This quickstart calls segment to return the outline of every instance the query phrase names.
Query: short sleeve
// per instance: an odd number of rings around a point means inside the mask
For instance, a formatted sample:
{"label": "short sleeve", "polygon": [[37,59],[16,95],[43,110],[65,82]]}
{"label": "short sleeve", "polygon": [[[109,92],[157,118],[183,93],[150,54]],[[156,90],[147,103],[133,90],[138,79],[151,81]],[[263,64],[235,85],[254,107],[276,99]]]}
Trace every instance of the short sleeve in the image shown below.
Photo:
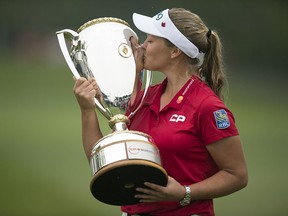
{"label": "short sleeve", "polygon": [[205,145],[207,145],[220,140],[228,137],[233,136],[240,135],[236,126],[234,117],[232,113],[218,97],[214,96],[209,96],[202,102],[199,108],[198,119],[198,129],[200,133],[202,139]]}

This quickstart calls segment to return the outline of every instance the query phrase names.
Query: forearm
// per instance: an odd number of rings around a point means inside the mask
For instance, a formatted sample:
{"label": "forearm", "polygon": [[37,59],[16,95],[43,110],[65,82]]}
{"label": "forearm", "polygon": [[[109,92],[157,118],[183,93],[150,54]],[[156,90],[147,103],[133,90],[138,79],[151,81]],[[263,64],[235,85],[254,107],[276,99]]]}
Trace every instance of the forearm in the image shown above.
{"label": "forearm", "polygon": [[91,152],[93,147],[97,141],[103,137],[102,132],[101,132],[97,116],[95,110],[89,110],[87,111],[81,111],[82,129],[82,140],[83,146],[87,159],[90,160]]}
{"label": "forearm", "polygon": [[239,190],[243,188],[247,185],[247,176],[244,171],[244,173],[243,174],[239,173],[233,173],[223,170],[221,170],[209,178],[206,179],[200,182],[190,185],[192,197],[192,200],[198,200],[211,199],[228,195]]}
{"label": "forearm", "polygon": [[232,137],[225,138],[207,146],[207,148],[210,154],[219,168],[218,172],[210,177],[198,183],[190,185],[191,191],[192,199],[196,200],[207,199],[211,199],[227,195],[232,193],[243,188],[247,185],[248,179],[248,172],[245,158],[241,142],[239,136],[230,136]]}

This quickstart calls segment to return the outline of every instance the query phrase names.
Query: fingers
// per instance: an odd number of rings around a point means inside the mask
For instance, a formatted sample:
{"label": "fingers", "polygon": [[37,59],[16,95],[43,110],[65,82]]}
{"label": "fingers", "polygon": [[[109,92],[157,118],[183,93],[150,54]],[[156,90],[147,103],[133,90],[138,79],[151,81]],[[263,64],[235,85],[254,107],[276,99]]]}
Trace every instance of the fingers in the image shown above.
{"label": "fingers", "polygon": [[90,82],[86,80],[88,79],[83,78],[79,78],[79,79],[75,81],[74,87],[73,89],[75,93],[78,93],[82,91],[82,90],[87,88],[88,85],[89,87],[90,83]]}
{"label": "fingers", "polygon": [[134,37],[132,37],[134,36],[130,37],[131,46],[133,51],[134,57],[137,53],[137,49],[138,50],[142,47],[138,44],[138,40]]}
{"label": "fingers", "polygon": [[131,36],[130,39],[130,41],[133,46],[137,48],[137,46],[141,46],[138,44],[138,41],[135,37]]}
{"label": "fingers", "polygon": [[135,37],[131,37],[130,40],[132,48],[135,61],[136,65],[136,72],[140,72],[144,67],[144,50],[142,46],[138,44],[138,42],[136,38]]}
{"label": "fingers", "polygon": [[140,198],[139,202],[151,202],[162,201],[166,199],[165,188],[166,187],[162,187],[162,186],[147,182],[145,182],[144,185],[148,187],[146,188],[138,188],[135,190],[139,192],[142,194],[138,194],[134,196],[137,198]]}
{"label": "fingers", "polygon": [[136,52],[137,50],[142,48],[141,45],[138,44],[138,42],[132,42],[131,45],[132,43],[132,48],[135,54],[135,50]]}
{"label": "fingers", "polygon": [[141,193],[135,195],[136,198],[139,198],[139,202],[146,202],[167,201],[178,201],[182,199],[183,197],[183,193],[185,193],[183,186],[173,178],[169,176],[168,178],[168,182],[166,186],[166,187],[159,185],[147,182],[143,184],[147,187],[136,188],[136,191]]}
{"label": "fingers", "polygon": [[86,78],[82,77],[78,78],[80,79],[74,79],[75,83],[74,86],[74,90],[76,86],[76,89],[78,87],[85,83],[87,80]]}
{"label": "fingers", "polygon": [[90,84],[91,86],[92,84],[94,91],[95,89],[95,97],[100,98],[102,95],[100,88],[95,79],[94,78],[89,80]]}
{"label": "fingers", "polygon": [[83,77],[78,78],[80,79],[75,80],[74,86],[73,88],[74,94],[80,106],[81,110],[94,110],[95,108],[95,102],[94,100],[96,95],[96,91],[95,86],[97,85],[95,79],[87,79]]}
{"label": "fingers", "polygon": [[98,91],[100,89],[95,79],[93,78],[89,79],[88,80],[95,90]]}
{"label": "fingers", "polygon": [[96,78],[88,77],[88,79],[81,77],[79,79],[75,80],[74,78],[75,82],[73,90],[76,97],[80,97],[90,99],[93,97],[101,98],[102,94],[100,89],[95,79]]}

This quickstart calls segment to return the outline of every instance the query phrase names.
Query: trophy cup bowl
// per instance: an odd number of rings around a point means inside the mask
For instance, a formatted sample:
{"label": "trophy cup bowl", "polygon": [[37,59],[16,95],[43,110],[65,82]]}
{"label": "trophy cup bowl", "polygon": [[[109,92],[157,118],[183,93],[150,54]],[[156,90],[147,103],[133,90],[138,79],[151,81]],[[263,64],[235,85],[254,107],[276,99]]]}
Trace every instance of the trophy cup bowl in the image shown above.
{"label": "trophy cup bowl", "polygon": [[[127,106],[135,85],[142,82],[142,88],[137,88],[144,91],[142,102],[152,79],[151,72],[147,70],[143,71],[140,82],[135,79],[135,73],[136,67],[131,45],[130,40],[131,36],[138,38],[136,34],[130,27],[128,23],[121,19],[110,17],[104,17],[89,21],[80,27],[77,32],[69,29],[65,29],[56,33],[62,53],[71,71],[76,79],[83,77],[94,77],[103,95],[99,98],[95,98],[96,107],[109,121],[112,132],[101,139],[95,144],[91,152],[90,165],[92,173],[92,179],[90,185],[90,189],[93,196],[98,200],[104,203],[112,205],[128,205],[140,202],[135,196],[137,187],[145,187],[143,182],[150,182],[164,186],[167,186],[167,172],[162,168],[159,151],[151,136],[141,132],[128,130],[129,118],[123,114]],[[70,41],[70,50],[68,50],[66,41]],[[131,113],[134,114],[138,110],[142,103]]]}

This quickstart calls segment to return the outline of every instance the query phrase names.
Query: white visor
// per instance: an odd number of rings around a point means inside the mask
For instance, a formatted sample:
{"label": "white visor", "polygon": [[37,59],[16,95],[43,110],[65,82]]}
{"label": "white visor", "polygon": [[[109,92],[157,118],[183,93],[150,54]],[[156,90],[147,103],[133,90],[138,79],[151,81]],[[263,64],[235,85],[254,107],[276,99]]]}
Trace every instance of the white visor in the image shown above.
{"label": "white visor", "polygon": [[168,13],[169,9],[167,9],[152,17],[153,18],[150,17],[135,13],[133,15],[133,21],[135,25],[140,31],[156,36],[168,39],[171,42],[188,56],[192,58],[198,58],[200,61],[200,65],[202,64],[204,56],[204,53],[200,52],[198,48],[181,33],[174,24],[171,20]]}

